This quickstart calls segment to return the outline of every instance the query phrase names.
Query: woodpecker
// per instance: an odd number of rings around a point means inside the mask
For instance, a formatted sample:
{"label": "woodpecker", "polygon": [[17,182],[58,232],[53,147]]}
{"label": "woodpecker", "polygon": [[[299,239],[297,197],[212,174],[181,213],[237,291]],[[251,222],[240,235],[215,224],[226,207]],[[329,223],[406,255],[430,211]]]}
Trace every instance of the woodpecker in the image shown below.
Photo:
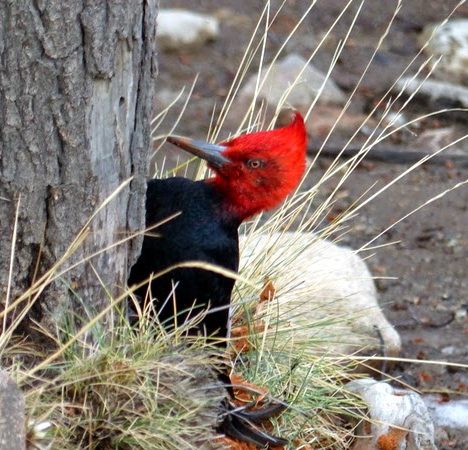
{"label": "woodpecker", "polygon": [[[303,117],[296,111],[290,123],[282,128],[245,134],[218,145],[179,136],[170,136],[168,141],[190,153],[204,159],[215,175],[211,178],[195,181],[179,177],[164,179],[154,179],[148,182],[146,205],[146,224],[148,228],[160,223],[156,230],[157,236],[145,235],[140,256],[132,268],[128,282],[129,286],[140,285],[134,292],[144,308],[145,301],[152,301],[159,321],[165,327],[173,327],[183,323],[201,312],[206,314],[197,326],[197,332],[218,340],[229,337],[229,310],[234,280],[221,274],[199,268],[190,267],[176,268],[158,277],[158,274],[178,264],[196,261],[215,265],[237,273],[239,261],[238,230],[241,223],[256,214],[276,207],[296,188],[305,170],[307,138]],[[231,435],[261,445],[279,445],[283,440],[252,429],[247,414],[226,414],[224,430]]]}

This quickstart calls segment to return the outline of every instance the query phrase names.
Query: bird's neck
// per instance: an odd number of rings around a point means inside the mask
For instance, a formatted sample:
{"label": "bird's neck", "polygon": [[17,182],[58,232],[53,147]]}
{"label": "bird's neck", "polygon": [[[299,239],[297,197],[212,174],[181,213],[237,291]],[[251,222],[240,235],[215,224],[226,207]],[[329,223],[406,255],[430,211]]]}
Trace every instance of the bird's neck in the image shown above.
{"label": "bird's neck", "polygon": [[230,183],[220,177],[217,176],[204,181],[213,188],[217,192],[220,197],[223,215],[227,220],[240,223],[267,208],[263,207],[255,196],[254,196],[249,192],[243,192],[237,185],[235,190]]}

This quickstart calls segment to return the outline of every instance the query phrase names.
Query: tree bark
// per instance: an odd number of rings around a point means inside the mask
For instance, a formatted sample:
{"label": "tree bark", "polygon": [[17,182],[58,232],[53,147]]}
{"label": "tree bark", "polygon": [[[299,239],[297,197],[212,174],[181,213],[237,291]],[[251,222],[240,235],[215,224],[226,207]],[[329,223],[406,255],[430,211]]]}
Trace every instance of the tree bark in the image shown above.
{"label": "tree bark", "polygon": [[[65,264],[69,266],[123,238],[125,233],[144,228],[144,203],[155,76],[157,72],[155,42],[157,0],[5,0],[0,3],[0,292],[4,305],[9,291],[9,304],[64,254],[74,238],[100,204],[125,180],[132,176],[132,180],[89,224],[87,238]],[[32,309],[34,318],[51,327],[60,318],[63,311],[80,305],[98,310],[109,303],[109,294],[117,296],[125,284],[129,267],[135,260],[140,245],[137,240],[113,248],[70,270],[49,285]],[[12,243],[15,243],[12,272],[10,266]],[[15,216],[18,204],[18,221],[15,235]]]}

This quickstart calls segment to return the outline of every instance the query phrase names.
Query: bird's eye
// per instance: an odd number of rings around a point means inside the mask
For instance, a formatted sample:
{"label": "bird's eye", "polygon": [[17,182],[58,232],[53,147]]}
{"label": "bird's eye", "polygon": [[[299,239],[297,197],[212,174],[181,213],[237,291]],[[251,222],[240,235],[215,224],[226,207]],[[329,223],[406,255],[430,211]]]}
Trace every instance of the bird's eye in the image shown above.
{"label": "bird's eye", "polygon": [[250,159],[252,160],[248,160],[247,163],[248,167],[252,169],[257,169],[264,166],[264,161],[259,159]]}

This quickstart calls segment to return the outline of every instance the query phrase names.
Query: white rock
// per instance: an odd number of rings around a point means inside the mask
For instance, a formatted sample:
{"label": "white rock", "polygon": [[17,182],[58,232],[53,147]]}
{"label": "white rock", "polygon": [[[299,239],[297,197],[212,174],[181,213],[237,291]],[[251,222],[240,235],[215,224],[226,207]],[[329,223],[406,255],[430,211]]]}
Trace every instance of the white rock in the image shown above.
{"label": "white rock", "polygon": [[425,397],[425,402],[436,425],[445,428],[468,431],[468,400],[451,400],[447,402],[441,402],[439,398],[432,396]]}
{"label": "white rock", "polygon": [[457,19],[449,21],[444,25],[437,28],[440,25],[430,25],[425,28],[421,36],[421,43],[424,44],[430,37],[433,32],[434,34],[425,51],[430,55],[434,55],[436,60],[440,56],[444,56],[435,69],[434,75],[443,80],[468,85],[468,19]]}
{"label": "white rock", "polygon": [[424,148],[427,153],[434,152],[449,144],[455,140],[454,133],[455,130],[454,127],[441,127],[443,128],[428,129],[423,131],[419,133],[417,137],[414,141],[414,146],[418,148]]}
{"label": "white rock", "polygon": [[423,399],[415,392],[407,390],[397,389],[384,382],[378,382],[370,378],[350,382],[345,386],[348,390],[359,395],[367,405],[370,422],[361,424],[356,433],[360,437],[352,447],[352,450],[375,450],[383,448],[391,448],[397,450],[437,450],[434,441],[434,425]]}
{"label": "white rock", "polygon": [[382,124],[386,126],[393,127],[395,128],[403,126],[407,123],[408,123],[408,119],[405,114],[404,114],[400,112],[389,111],[383,116],[382,120]]}
{"label": "white rock", "polygon": [[468,107],[468,88],[466,87],[443,81],[431,80],[425,80],[406,78],[402,78],[395,84],[395,91],[399,92],[403,90],[409,95],[416,93],[418,95],[428,98],[430,102],[437,102],[445,104],[450,108],[450,103],[466,108]]}
{"label": "white rock", "polygon": [[[260,83],[267,77],[259,93],[258,98],[260,100],[266,101],[269,106],[276,108],[289,88],[294,85],[291,91],[286,98],[286,103],[299,110],[306,110],[316,97],[326,77],[326,75],[307,62],[304,58],[296,54],[290,54],[283,59],[275,63],[270,67],[266,67],[261,71],[260,78]],[[331,78],[327,79],[320,97],[319,102],[325,104],[332,104],[343,105],[346,101],[346,96]],[[249,101],[254,97],[257,86],[257,76],[253,75],[241,90],[240,95],[240,99]]]}
{"label": "white rock", "polygon": [[452,346],[449,346],[442,348],[441,353],[445,355],[450,356],[455,354],[457,349],[456,347],[451,345]]}
{"label": "white rock", "polygon": [[275,298],[258,308],[257,317],[274,324],[277,323],[293,335],[290,342],[319,343],[310,347],[314,353],[319,349],[334,354],[349,354],[364,348],[369,351],[375,351],[383,344],[385,356],[397,357],[401,349],[400,336],[387,320],[378,304],[377,295],[372,276],[363,260],[351,249],[338,246],[311,233],[299,233],[289,232],[281,234],[242,236],[240,240],[242,276],[260,281],[267,277],[271,280],[276,290]]}
{"label": "white rock", "polygon": [[161,50],[177,50],[185,48],[189,48],[200,47],[210,40],[214,40],[219,35],[219,23],[217,19],[211,16],[195,13],[187,10],[179,9],[160,9],[158,16],[158,20],[157,37],[159,46]]}

